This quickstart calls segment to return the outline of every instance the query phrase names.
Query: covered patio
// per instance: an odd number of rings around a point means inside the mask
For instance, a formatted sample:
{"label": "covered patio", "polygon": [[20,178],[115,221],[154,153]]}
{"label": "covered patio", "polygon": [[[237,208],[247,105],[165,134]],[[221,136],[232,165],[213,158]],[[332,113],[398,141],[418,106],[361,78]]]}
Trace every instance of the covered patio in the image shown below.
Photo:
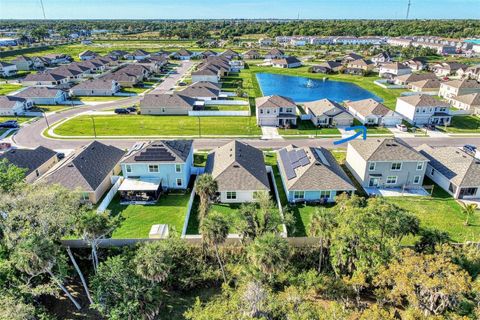
{"label": "covered patio", "polygon": [[428,196],[430,195],[425,189],[421,187],[411,188],[384,188],[368,187],[363,189],[370,195],[375,195],[387,197],[413,196]]}
{"label": "covered patio", "polygon": [[136,179],[132,178],[126,178],[120,186],[118,190],[120,194],[121,200],[121,204],[146,204],[155,203],[158,199],[161,193],[162,187],[162,182],[160,178],[140,178]]}

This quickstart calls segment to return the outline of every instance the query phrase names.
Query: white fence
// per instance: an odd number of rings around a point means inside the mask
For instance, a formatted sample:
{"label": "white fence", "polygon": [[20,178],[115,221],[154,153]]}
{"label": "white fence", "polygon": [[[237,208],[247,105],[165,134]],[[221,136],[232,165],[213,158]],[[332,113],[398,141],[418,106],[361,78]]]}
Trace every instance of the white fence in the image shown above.
{"label": "white fence", "polygon": [[405,91],[407,92],[403,92],[399,95],[404,96],[410,96],[423,94],[421,95],[428,95],[435,96],[439,93],[437,92],[425,92]]}
{"label": "white fence", "polygon": [[301,114],[300,117],[301,120],[311,120],[312,116],[311,114]]}
{"label": "white fence", "polygon": [[248,101],[240,100],[207,100],[203,102],[205,102],[205,105],[236,105],[240,106],[245,105],[249,105],[249,103]]}
{"label": "white fence", "polygon": [[459,109],[457,110],[450,110],[450,115],[454,116],[461,115],[459,116],[464,115],[469,115],[473,112],[470,110],[465,110]]}
{"label": "white fence", "polygon": [[97,209],[97,213],[101,213],[105,212],[105,211],[117,192],[120,186],[124,180],[124,177],[120,176],[113,176],[111,177],[113,185],[112,187],[102,201],[100,205],[99,205]]}
{"label": "white fence", "polygon": [[[279,209],[279,213],[281,217],[282,221],[284,219],[283,210],[278,191],[277,186],[276,184],[273,170],[271,166],[267,166],[267,173],[270,174],[271,178],[272,178],[272,182],[274,190],[275,197],[277,201],[277,205]],[[281,232],[282,237],[288,237],[286,225],[284,224],[282,224],[282,234]]]}
{"label": "white fence", "polygon": [[195,196],[196,190],[196,184],[198,177],[198,175],[197,175],[195,180],[194,185],[192,189],[187,207],[187,210],[185,220],[183,227],[181,236],[184,237],[185,237],[186,234],[189,221],[192,207]]}
{"label": "white fence", "polygon": [[203,117],[208,116],[250,116],[250,111],[210,111],[206,110],[204,111],[188,111],[188,115],[191,116]]}

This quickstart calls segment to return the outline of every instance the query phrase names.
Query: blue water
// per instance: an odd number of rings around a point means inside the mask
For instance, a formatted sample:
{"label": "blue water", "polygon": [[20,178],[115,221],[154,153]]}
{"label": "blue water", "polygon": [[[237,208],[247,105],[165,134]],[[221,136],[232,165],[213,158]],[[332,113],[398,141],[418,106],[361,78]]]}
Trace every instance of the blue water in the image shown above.
{"label": "blue water", "polygon": [[[298,103],[314,101],[327,98],[337,102],[342,102],[345,100],[360,100],[370,98],[374,99],[380,102],[384,100],[370,92],[354,84],[347,82],[328,80],[325,81],[316,79],[312,79],[304,77],[282,75],[266,73],[257,73],[256,76],[264,96],[275,95],[280,95],[289,97]],[[306,86],[310,79],[311,87]]]}
{"label": "blue water", "polygon": [[473,43],[474,44],[480,44],[480,39],[468,39],[470,40],[465,40],[465,42]]}

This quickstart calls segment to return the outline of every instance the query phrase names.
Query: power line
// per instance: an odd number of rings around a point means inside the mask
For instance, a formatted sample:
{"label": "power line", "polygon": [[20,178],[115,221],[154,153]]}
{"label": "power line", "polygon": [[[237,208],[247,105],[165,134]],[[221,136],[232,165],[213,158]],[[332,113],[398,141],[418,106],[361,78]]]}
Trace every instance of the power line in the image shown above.
{"label": "power line", "polygon": [[43,18],[46,19],[45,8],[44,10],[43,0],[40,0],[40,2],[43,14]]}
{"label": "power line", "polygon": [[409,0],[408,2],[407,9],[406,18],[408,21],[409,17],[410,10],[411,4],[411,0]]}

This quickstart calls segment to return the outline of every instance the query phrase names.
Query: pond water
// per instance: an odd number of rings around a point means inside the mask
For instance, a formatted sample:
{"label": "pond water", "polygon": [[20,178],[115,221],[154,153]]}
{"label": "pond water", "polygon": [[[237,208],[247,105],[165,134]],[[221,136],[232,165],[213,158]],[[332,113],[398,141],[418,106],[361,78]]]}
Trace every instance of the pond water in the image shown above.
{"label": "pond water", "polygon": [[312,79],[305,77],[293,76],[265,73],[257,73],[256,76],[262,92],[264,96],[275,95],[280,95],[289,97],[298,103],[314,101],[327,98],[337,102],[342,102],[345,100],[359,100],[371,98],[381,102],[382,99],[370,92],[352,83],[339,81],[318,79]]}

